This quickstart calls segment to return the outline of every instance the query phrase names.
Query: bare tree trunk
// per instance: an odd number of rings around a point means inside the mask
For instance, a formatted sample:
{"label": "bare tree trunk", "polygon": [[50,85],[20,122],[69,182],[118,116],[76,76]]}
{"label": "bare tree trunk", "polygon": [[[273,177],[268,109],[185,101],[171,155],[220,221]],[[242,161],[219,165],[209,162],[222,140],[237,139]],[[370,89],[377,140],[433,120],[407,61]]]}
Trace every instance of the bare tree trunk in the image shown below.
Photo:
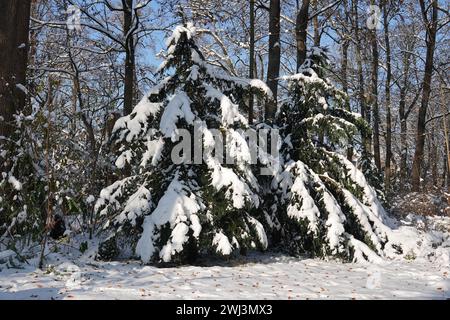
{"label": "bare tree trunk", "polygon": [[[28,67],[27,73],[28,81],[28,91],[32,93],[28,95],[26,100],[25,107],[25,114],[29,114],[32,112],[31,107],[31,96],[35,93],[36,89],[34,80],[37,74],[36,70],[34,70],[37,52],[37,47],[38,43],[37,36],[39,34],[38,30],[29,30],[29,36],[28,40],[29,44],[27,65]],[[31,0],[30,9],[30,16],[34,17],[38,15],[39,5],[39,0]]]}
{"label": "bare tree trunk", "polygon": [[[255,0],[250,0],[250,41],[249,74],[249,78],[252,79],[254,78],[255,68]],[[252,94],[249,99],[249,103],[248,118],[249,124],[253,124],[254,112],[254,97]]]}
{"label": "bare tree trunk", "polygon": [[267,103],[265,113],[266,114],[265,119],[274,119],[276,111],[276,106],[278,87],[278,80],[280,69],[280,57],[281,53],[280,44],[280,12],[281,14],[280,0],[271,0],[270,3],[269,26],[269,47],[268,60],[267,79],[267,83],[273,94],[274,100]]}
{"label": "bare tree trunk", "polygon": [[[446,157],[444,157],[444,160],[446,160],[445,166],[443,167],[447,170],[443,171],[447,173],[447,186],[450,186],[450,146],[448,129],[446,111],[447,113],[446,107],[443,87],[441,84],[440,93],[441,102],[441,106],[443,113],[443,124],[445,141],[445,145]],[[445,173],[444,175],[444,184],[445,182]],[[447,190],[450,191],[449,187]]]}
{"label": "bare tree trunk", "polygon": [[22,90],[26,85],[26,76],[29,41],[29,29],[31,0],[1,0],[0,3],[0,101],[0,136],[9,136],[13,128],[13,115],[17,112],[23,110],[26,102],[26,93]]}
{"label": "bare tree trunk", "polygon": [[[321,40],[321,36],[320,32],[318,15],[315,15],[312,20],[313,20],[314,40],[314,46],[319,48]],[[314,11],[315,10],[317,10],[317,0],[313,0]]]}
{"label": "bare tree trunk", "polygon": [[[359,27],[358,6],[358,0],[353,0],[353,27],[355,34],[355,38],[356,46],[355,44],[356,53],[358,81],[358,100],[359,100],[361,116],[370,122],[370,113],[366,102],[365,85],[363,70],[362,60],[361,45],[361,40]],[[369,136],[362,136],[362,147],[365,152],[371,152],[371,140]]]}
{"label": "bare tree trunk", "polygon": [[[380,119],[379,115],[378,96],[378,70],[379,58],[376,28],[373,28],[370,33],[372,52],[372,65],[371,82],[372,88],[371,103],[373,107],[373,140],[374,156],[376,167],[381,170],[380,142],[379,139],[379,127]],[[371,3],[373,6],[376,2],[372,0]]]}
{"label": "bare tree trunk", "polygon": [[407,132],[407,120],[409,113],[406,109],[406,98],[408,86],[411,54],[409,50],[405,50],[403,54],[402,65],[403,63],[403,68],[402,72],[403,76],[402,84],[400,88],[399,99],[399,108],[400,130],[401,159],[400,160],[400,172],[401,180],[402,184],[406,183],[408,172],[408,167],[407,163],[408,155]]}
{"label": "bare tree trunk", "polygon": [[124,91],[124,115],[127,115],[131,113],[133,109],[133,105],[135,78],[135,47],[134,38],[132,33],[133,23],[133,0],[122,0],[123,9],[124,27],[123,32],[126,39],[125,44],[125,68]]}
{"label": "bare tree trunk", "polygon": [[307,34],[308,20],[309,14],[310,0],[303,0],[302,5],[297,14],[296,19],[296,24],[295,28],[297,49],[297,71],[299,71],[300,67],[306,59],[307,49]]}
{"label": "bare tree trunk", "polygon": [[431,168],[433,186],[437,186],[438,180],[437,166],[438,160],[438,148],[436,142],[436,138],[435,133],[436,135],[435,125],[433,124],[430,137],[430,153],[429,160]]}
{"label": "bare tree trunk", "polygon": [[[443,157],[444,163],[443,167],[442,184],[442,188],[446,188],[444,187],[448,184],[446,182],[447,177],[448,163],[448,153],[447,155]],[[448,192],[448,189],[447,190]]]}
{"label": "bare tree trunk", "polygon": [[[342,60],[341,70],[342,76],[342,87],[344,92],[348,95],[348,56],[349,42],[350,38],[348,34],[344,32],[341,38]],[[352,162],[353,157],[354,149],[353,151],[352,141],[349,141],[350,146],[347,149],[347,159]],[[345,14],[345,19],[346,25],[348,25],[349,19],[348,3],[347,0],[344,0]],[[350,101],[348,99],[346,107],[348,111],[351,111],[350,105]]]}
{"label": "bare tree trunk", "polygon": [[399,112],[400,124],[400,139],[401,151],[400,168],[400,172],[402,184],[406,181],[407,173],[407,159],[408,155],[407,136],[407,120],[405,108],[406,104],[406,83],[400,90]]}
{"label": "bare tree trunk", "polygon": [[[423,83],[423,88],[421,104],[419,109],[416,136],[416,146],[414,156],[412,171],[412,187],[413,191],[419,191],[420,187],[421,168],[423,161],[425,138],[425,124],[431,89],[431,84],[433,69],[433,64],[436,39],[438,15],[438,0],[432,0],[430,7],[426,7],[425,0],[419,0],[426,30],[426,47],[427,45],[426,54],[425,69]],[[428,11],[431,7],[432,10],[430,22],[428,18]]]}
{"label": "bare tree trunk", "polygon": [[392,136],[391,113],[391,88],[390,90],[392,74],[391,69],[391,54],[389,34],[388,8],[388,4],[387,0],[384,6],[383,16],[384,32],[386,51],[386,80],[385,84],[386,106],[386,148],[385,171],[385,184],[386,190],[390,190],[391,169],[392,147]]}
{"label": "bare tree trunk", "polygon": [[319,26],[318,16],[314,16],[313,20],[314,32],[314,46],[319,48],[321,40],[321,36]]}

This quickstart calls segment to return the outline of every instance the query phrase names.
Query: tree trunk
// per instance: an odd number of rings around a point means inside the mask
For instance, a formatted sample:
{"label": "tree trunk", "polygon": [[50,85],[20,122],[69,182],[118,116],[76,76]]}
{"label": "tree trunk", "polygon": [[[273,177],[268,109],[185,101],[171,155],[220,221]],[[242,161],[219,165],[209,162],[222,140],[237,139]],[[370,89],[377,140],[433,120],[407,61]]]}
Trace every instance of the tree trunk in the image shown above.
{"label": "tree trunk", "polygon": [[[445,169],[444,174],[446,171],[447,175],[447,186],[450,186],[450,146],[448,129],[446,111],[447,113],[447,111],[444,94],[443,85],[441,85],[440,92],[441,103],[441,107],[443,112],[443,117],[442,121],[443,121],[444,136],[445,140],[445,152],[446,156],[444,157],[444,161],[446,161],[445,165]],[[445,173],[444,175],[444,185],[445,183]],[[450,188],[448,188],[447,191],[450,191]]]}
{"label": "tree trunk", "polygon": [[278,80],[280,69],[280,56],[281,52],[280,47],[280,15],[281,11],[280,4],[280,0],[271,0],[270,3],[269,28],[269,47],[268,60],[267,79],[267,83],[272,92],[274,97],[273,101],[266,104],[266,119],[274,119],[276,111],[277,104],[276,106],[278,87]]}
{"label": "tree trunk", "polygon": [[[442,188],[445,188],[447,184],[446,180],[447,178],[447,173],[448,167],[447,163],[448,153],[447,155],[443,157],[444,162],[443,171],[442,180],[443,178],[442,184]],[[448,192],[448,189],[447,190]]]}
{"label": "tree trunk", "polygon": [[[318,15],[315,15],[312,20],[313,24],[314,36],[313,35],[314,45],[315,47],[319,47],[320,45],[321,39],[321,35],[320,31]],[[318,8],[317,4],[317,0],[313,0],[313,4],[314,10],[317,10]]]}
{"label": "tree trunk", "polygon": [[438,149],[436,141],[436,137],[435,135],[436,133],[435,126],[433,123],[433,127],[431,132],[430,151],[429,162],[430,162],[432,178],[432,184],[433,186],[437,186],[438,180],[437,166],[438,160]]}
{"label": "tree trunk", "polygon": [[319,47],[320,46],[321,38],[320,30],[319,25],[318,16],[316,16],[313,18],[314,34],[314,45],[315,47]]}
{"label": "tree trunk", "polygon": [[[27,64],[28,69],[27,72],[27,77],[29,80],[28,86],[28,90],[30,93],[26,99],[25,108],[25,114],[29,114],[32,112],[31,108],[31,100],[32,96],[36,91],[35,82],[30,79],[35,79],[36,75],[38,74],[36,70],[34,70],[37,52],[38,39],[37,38],[39,31],[37,30],[29,30],[29,36],[28,40],[29,44]],[[39,13],[38,14],[39,6],[39,0],[31,0],[30,9],[30,17],[37,17]]]}
{"label": "tree trunk", "polygon": [[[373,108],[373,139],[374,157],[376,166],[380,171],[381,169],[380,142],[379,141],[379,127],[380,119],[379,115],[378,96],[378,70],[379,58],[376,28],[373,28],[370,33],[372,52],[372,68],[371,79],[372,91],[371,100]],[[376,2],[372,0],[371,3],[373,6]]]}
{"label": "tree trunk", "polygon": [[405,50],[403,54],[402,65],[403,63],[403,68],[402,72],[403,76],[403,83],[400,88],[399,99],[399,108],[400,130],[401,159],[400,160],[400,172],[401,180],[402,184],[406,183],[408,172],[407,158],[408,158],[407,131],[407,119],[408,115],[406,109],[406,98],[409,78],[410,62],[411,54],[409,50]]}
{"label": "tree trunk", "polygon": [[[249,78],[252,79],[254,78],[255,68],[255,0],[250,0],[250,50],[249,55],[250,53],[249,62]],[[249,124],[253,124],[254,112],[254,96],[250,95],[249,99],[249,103],[248,118]]]}
{"label": "tree trunk", "polygon": [[0,101],[0,136],[9,136],[13,129],[13,115],[19,111],[23,111],[26,101],[26,93],[20,88],[25,88],[29,41],[29,29],[31,0],[1,0],[0,3]]}
{"label": "tree trunk", "polygon": [[[367,120],[370,125],[370,111],[369,113],[366,101],[365,86],[362,61],[361,45],[361,40],[359,31],[358,12],[358,0],[353,0],[353,27],[355,34],[355,38],[356,46],[355,44],[356,53],[358,81],[358,98],[360,106],[360,110],[362,118]],[[370,136],[362,136],[362,147],[365,152],[371,152],[371,140]]]}
{"label": "tree trunk", "polygon": [[[344,32],[341,38],[342,60],[341,70],[342,76],[342,87],[344,92],[348,95],[348,56],[349,42],[350,38],[349,35]],[[349,141],[349,146],[347,149],[347,158],[349,161],[353,161],[353,154],[354,152],[352,142],[353,141]],[[348,4],[346,0],[344,0],[345,16],[345,21],[348,26],[349,20],[349,14],[347,4]],[[350,102],[348,99],[346,109],[351,112]]]}
{"label": "tree trunk", "polygon": [[386,51],[386,81],[385,85],[386,105],[386,148],[385,171],[385,184],[386,190],[390,190],[391,169],[392,147],[392,136],[391,113],[391,88],[390,90],[392,74],[391,69],[391,55],[389,33],[388,8],[388,3],[386,2],[384,6],[383,16],[384,32]]}
{"label": "tree trunk", "polygon": [[406,83],[400,90],[399,112],[400,124],[400,142],[401,148],[400,171],[401,181],[402,183],[406,182],[408,168],[407,167],[408,148],[407,143],[407,128],[406,109],[405,111],[406,103]]}
{"label": "tree trunk", "polygon": [[308,20],[309,14],[310,0],[303,0],[302,5],[297,14],[296,19],[296,24],[295,28],[297,49],[297,73],[306,58],[307,50],[307,34]]}
{"label": "tree trunk", "polygon": [[135,47],[134,38],[132,33],[133,23],[133,0],[122,0],[123,9],[124,27],[123,31],[125,39],[125,68],[124,91],[124,115],[127,115],[131,113],[133,109],[134,88],[135,80],[134,78],[135,74]]}
{"label": "tree trunk", "polygon": [[425,138],[425,124],[431,89],[431,84],[433,68],[433,63],[436,39],[438,14],[438,0],[432,0],[431,7],[432,12],[431,17],[431,21],[428,20],[426,6],[424,2],[426,0],[419,0],[426,30],[426,54],[425,69],[423,83],[423,88],[421,104],[419,109],[416,136],[416,145],[413,162],[412,173],[412,187],[413,191],[419,191],[420,187],[421,168],[423,161]]}

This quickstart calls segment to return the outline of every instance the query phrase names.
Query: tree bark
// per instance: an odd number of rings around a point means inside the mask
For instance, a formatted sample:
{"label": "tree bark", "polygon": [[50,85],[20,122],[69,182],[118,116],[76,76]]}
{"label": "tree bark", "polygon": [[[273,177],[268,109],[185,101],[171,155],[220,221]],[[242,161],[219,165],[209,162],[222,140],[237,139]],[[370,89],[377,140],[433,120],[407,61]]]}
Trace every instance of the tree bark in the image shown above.
{"label": "tree bark", "polygon": [[[362,118],[366,120],[370,123],[370,112],[367,105],[365,90],[365,83],[364,79],[362,58],[361,47],[361,39],[359,29],[358,5],[359,0],[353,0],[353,27],[355,34],[355,45],[357,69],[358,81],[358,98],[360,106],[360,111]],[[371,140],[370,136],[362,136],[362,147],[364,151],[368,153],[371,152]]]}
{"label": "tree bark", "polygon": [[[249,78],[252,79],[254,78],[255,68],[255,0],[250,0],[250,50],[249,55],[250,53],[249,62]],[[249,124],[253,124],[254,112],[254,97],[252,93],[249,98],[249,103],[248,118]]]}
{"label": "tree bark", "polygon": [[[380,142],[379,139],[379,127],[380,119],[379,115],[378,96],[378,71],[379,57],[376,28],[373,28],[370,32],[372,55],[372,63],[371,82],[372,88],[371,103],[373,107],[373,142],[374,156],[376,167],[381,170]],[[373,6],[376,2],[372,0],[371,3]]]}
{"label": "tree bark", "polygon": [[390,189],[391,171],[392,145],[392,135],[391,112],[391,88],[390,90],[392,74],[391,69],[391,54],[389,34],[388,7],[388,1],[386,1],[384,5],[383,17],[384,31],[385,42],[386,50],[386,80],[385,84],[386,114],[386,140],[385,138],[386,146],[385,173],[385,186],[388,191]]}
{"label": "tree bark", "polygon": [[[344,92],[348,95],[348,51],[350,42],[350,38],[348,34],[344,32],[341,38],[342,60],[341,70],[342,76],[342,87]],[[350,146],[347,149],[347,158],[349,161],[353,161],[353,155],[354,151],[353,148],[352,141],[348,141]],[[348,4],[347,0],[344,0],[345,16],[345,21],[348,26],[349,18]],[[348,99],[346,109],[351,112],[350,102]]]}
{"label": "tree bark", "polygon": [[124,27],[123,32],[125,39],[125,68],[124,91],[124,115],[128,115],[132,112],[133,108],[135,77],[135,47],[134,38],[132,33],[133,23],[133,0],[122,0],[123,9]]}
{"label": "tree bark", "polygon": [[400,144],[401,148],[400,163],[400,170],[401,182],[403,183],[406,181],[408,168],[407,163],[408,152],[407,139],[407,120],[405,108],[406,104],[406,88],[404,85],[400,90],[399,112],[400,124]]}
{"label": "tree bark", "polygon": [[0,101],[0,136],[9,136],[14,127],[13,118],[14,114],[23,110],[26,102],[26,93],[19,88],[26,88],[26,76],[29,42],[29,29],[31,0],[2,0],[0,3]]}
{"label": "tree bark", "polygon": [[309,14],[310,0],[303,0],[301,8],[298,11],[296,18],[296,24],[295,28],[297,49],[297,72],[299,71],[301,66],[306,59],[307,49],[307,34],[308,20]]}
{"label": "tree bark", "polygon": [[438,180],[437,164],[439,160],[438,157],[438,149],[436,141],[436,137],[435,135],[436,133],[435,126],[433,123],[433,126],[431,130],[430,153],[429,160],[431,169],[432,177],[432,184],[433,186],[437,186]]}
{"label": "tree bark", "polygon": [[[433,70],[435,45],[436,43],[437,23],[438,19],[438,0],[432,0],[430,8],[426,8],[425,0],[419,0],[420,5],[426,30],[426,52],[425,69],[423,81],[423,88],[421,104],[419,109],[416,136],[416,145],[413,162],[412,173],[412,187],[413,191],[419,191],[420,187],[421,167],[423,162],[425,138],[425,124],[431,89],[431,83]],[[428,9],[431,9],[431,21],[429,21],[428,14]]]}
{"label": "tree bark", "polygon": [[399,99],[399,107],[400,129],[400,142],[401,148],[400,171],[400,175],[402,184],[406,183],[408,172],[408,168],[407,161],[408,155],[407,132],[407,121],[408,113],[406,109],[406,98],[408,86],[411,54],[409,50],[405,50],[403,54],[402,65],[403,63],[403,68],[402,72],[403,76],[402,85],[400,88]]}
{"label": "tree bark", "polygon": [[[32,96],[36,91],[35,82],[30,79],[35,79],[37,73],[34,69],[36,60],[38,40],[37,37],[39,33],[38,30],[34,30],[30,29],[29,32],[28,42],[29,44],[27,64],[27,78],[29,82],[28,85],[28,90],[30,93],[26,99],[25,108],[25,113],[28,114],[32,113],[31,106],[31,100]],[[39,14],[39,0],[31,0],[30,9],[30,17],[37,17]]]}
{"label": "tree bark", "polygon": [[268,86],[271,90],[273,94],[274,99],[266,104],[266,108],[265,112],[266,114],[265,118],[269,120],[275,118],[278,87],[278,79],[280,71],[280,57],[281,53],[280,44],[280,12],[281,14],[280,0],[270,0],[269,27],[269,47],[268,58],[267,81]]}
{"label": "tree bark", "polygon": [[[443,125],[445,141],[445,150],[446,155],[444,158],[445,162],[446,161],[445,165],[445,169],[444,174],[446,171],[447,175],[447,185],[450,186],[450,146],[448,129],[446,112],[447,112],[446,108],[443,85],[441,85],[440,92],[441,103],[441,107],[443,112]],[[444,175],[444,185],[445,183],[445,173]],[[447,189],[448,192],[450,189]]]}
{"label": "tree bark", "polygon": [[[314,45],[315,47],[319,47],[320,45],[321,40],[321,36],[319,24],[319,20],[318,15],[315,15],[312,20],[314,33],[313,35]],[[313,4],[314,10],[317,10],[318,8],[317,4],[317,0],[313,0]]]}

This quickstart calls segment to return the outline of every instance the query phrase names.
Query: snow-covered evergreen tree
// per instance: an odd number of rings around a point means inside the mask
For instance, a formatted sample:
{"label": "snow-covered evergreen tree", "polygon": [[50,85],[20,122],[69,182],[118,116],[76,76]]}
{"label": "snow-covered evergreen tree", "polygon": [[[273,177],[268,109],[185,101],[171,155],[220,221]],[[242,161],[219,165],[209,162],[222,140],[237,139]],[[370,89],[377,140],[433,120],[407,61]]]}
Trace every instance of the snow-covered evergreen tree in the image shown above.
{"label": "snow-covered evergreen tree", "polygon": [[381,255],[390,229],[386,225],[388,218],[378,198],[375,190],[367,181],[362,171],[343,155],[356,134],[362,135],[370,133],[368,124],[357,114],[347,111],[347,96],[335,87],[325,77],[325,69],[328,62],[325,50],[313,47],[298,74],[286,78],[289,86],[289,99],[281,108],[277,121],[283,133],[282,153],[284,161],[283,169],[275,176],[271,188],[276,191],[276,201],[272,208],[271,216],[280,220],[281,224],[280,232],[287,247],[295,254],[305,253],[320,257],[333,256],[347,260],[375,260]]}
{"label": "snow-covered evergreen tree", "polygon": [[[211,66],[203,57],[196,43],[195,28],[190,24],[176,27],[166,43],[168,50],[160,70],[163,80],[144,97],[131,114],[118,120],[113,130],[112,143],[119,153],[116,163],[117,168],[124,168],[125,178],[114,183],[102,191],[95,208],[108,236],[99,246],[99,256],[105,259],[111,259],[121,255],[135,255],[146,263],[151,261],[168,262],[190,261],[200,253],[212,253],[225,256],[252,248],[265,249],[268,245],[264,228],[258,220],[260,201],[258,181],[253,172],[249,143],[243,131],[249,127],[246,118],[240,111],[247,108],[246,103],[250,93],[259,95],[261,101],[270,98],[270,91],[262,81],[232,77],[224,70]],[[183,153],[184,160],[174,164],[172,153],[181,142],[193,148],[203,148],[203,159],[195,159]],[[234,164],[222,164],[215,142],[221,137],[225,140],[225,151]],[[184,135],[181,129],[185,129],[190,135]]]}

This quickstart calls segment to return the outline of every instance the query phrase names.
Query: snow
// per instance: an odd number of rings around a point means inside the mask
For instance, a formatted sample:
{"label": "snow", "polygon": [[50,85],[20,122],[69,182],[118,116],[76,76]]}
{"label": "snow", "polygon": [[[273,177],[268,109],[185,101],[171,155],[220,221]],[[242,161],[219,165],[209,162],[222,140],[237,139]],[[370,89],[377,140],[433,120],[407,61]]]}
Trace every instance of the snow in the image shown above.
{"label": "snow", "polygon": [[[212,179],[211,183],[218,192],[223,188],[227,188],[225,194],[227,198],[232,199],[233,207],[239,209],[243,208],[247,202],[258,208],[259,204],[259,200],[258,196],[253,193],[248,184],[238,177],[236,173],[232,169],[224,167],[217,163],[214,164],[213,171],[211,174]],[[210,161],[208,161],[208,166],[210,166]]]}
{"label": "snow", "polygon": [[263,256],[255,254],[233,264],[221,263],[209,263],[206,267],[194,266],[184,266],[176,268],[161,268],[150,266],[143,266],[138,262],[82,262],[74,263],[69,261],[57,262],[46,270],[42,271],[33,266],[25,266],[25,269],[3,269],[0,273],[0,299],[28,299],[32,300],[45,299],[85,300],[104,299],[233,299],[302,299],[363,299],[450,299],[449,267],[445,268],[430,262],[408,261],[396,261],[374,265],[346,264],[330,261],[294,258],[278,255]]}
{"label": "snow", "polygon": [[99,212],[99,209],[106,205],[113,205],[118,208],[120,205],[117,199],[122,196],[124,187],[130,179],[126,177],[126,179],[114,182],[113,184],[105,188],[100,192],[100,196],[97,201],[94,207],[94,211],[99,213],[101,215],[106,215],[108,207],[107,206]]}
{"label": "snow", "polygon": [[[292,195],[293,201],[287,208],[287,213],[289,217],[297,219],[299,221],[307,218],[309,231],[315,233],[317,232],[318,223],[318,219],[320,216],[320,210],[315,204],[314,200],[310,195],[310,193],[305,183],[310,180],[306,166],[300,161],[296,162],[292,162],[287,165],[285,175],[290,177],[288,180],[284,179],[285,183],[283,187],[285,195],[288,189]],[[296,170],[295,175],[295,179],[292,184],[292,176],[290,175],[292,170]]]}
{"label": "snow", "polygon": [[243,124],[248,124],[247,119],[239,112],[238,105],[232,103],[232,101],[225,95],[221,92],[214,88],[208,85],[203,85],[207,91],[205,96],[212,99],[216,99],[220,101],[220,105],[222,118],[222,124],[226,126],[235,124],[233,122],[240,122]]}
{"label": "snow", "polygon": [[258,237],[259,240],[263,247],[263,249],[267,249],[268,247],[268,239],[263,226],[259,221],[252,217],[249,217],[249,220],[256,230]]}
{"label": "snow", "polygon": [[152,166],[156,166],[161,157],[163,148],[164,146],[164,140],[161,136],[159,139],[151,140],[147,141],[147,149],[145,153],[143,154],[141,163],[141,167],[145,167],[147,164],[149,160],[151,160],[151,164]]}
{"label": "snow", "polygon": [[165,262],[171,261],[171,256],[183,250],[183,245],[188,239],[187,235],[189,230],[187,223],[190,223],[191,227],[194,232],[194,237],[198,237],[201,230],[201,226],[197,214],[202,209],[202,205],[194,194],[187,195],[186,186],[179,181],[177,173],[165,192],[163,197],[159,201],[157,206],[151,214],[145,217],[143,225],[143,232],[136,246],[136,253],[144,263],[148,263],[155,253],[155,249],[154,242],[159,238],[156,233],[157,229],[169,222],[172,230],[171,237],[162,249],[160,253],[160,258]]}
{"label": "snow", "polygon": [[187,79],[188,80],[196,81],[199,77],[199,66],[195,65],[193,65],[191,69],[191,71]]}
{"label": "snow", "polygon": [[93,195],[89,195],[86,200],[87,203],[90,204],[94,202],[95,202],[95,197]]}
{"label": "snow", "polygon": [[187,241],[187,235],[189,228],[185,223],[181,222],[176,225],[172,231],[172,237],[171,241],[166,244],[162,249],[160,253],[160,256],[164,262],[170,262],[172,254],[183,251],[183,244]]}
{"label": "snow", "polygon": [[211,65],[201,57],[197,51],[192,50],[191,54],[191,58],[193,62],[205,70],[206,72],[211,78],[231,82],[235,85],[239,86],[246,89],[255,89],[259,91],[265,95],[270,98],[273,97],[273,93],[264,81],[257,79],[250,79],[232,76],[229,75],[223,72],[223,70],[216,68]]}
{"label": "snow", "polygon": [[24,94],[28,95],[28,90],[24,85],[20,84],[16,84],[16,88],[23,92]]}
{"label": "snow", "polygon": [[309,224],[309,230],[315,233],[318,225],[318,218],[320,215],[320,211],[315,204],[314,200],[309,194],[308,190],[305,185],[303,181],[303,177],[301,175],[296,178],[294,184],[292,185],[291,192],[296,193],[301,204],[299,205],[295,200],[294,204],[290,204],[287,209],[288,216],[295,218],[299,221],[306,218]]}
{"label": "snow", "polygon": [[317,75],[317,73],[311,68],[305,68],[303,67],[300,71],[299,73],[293,75],[280,77],[280,78],[289,82],[289,85],[303,85],[306,83],[316,84],[321,86],[326,89],[330,89],[330,85]]}
{"label": "snow", "polygon": [[189,23],[188,23],[184,26],[180,25],[175,27],[172,33],[172,35],[165,40],[165,43],[167,47],[175,46],[179,40],[181,36],[182,33],[186,33],[187,38],[190,39],[195,36],[196,30],[196,29],[190,21]]}
{"label": "snow", "polygon": [[117,218],[116,221],[120,223],[124,222],[126,220],[131,221],[132,225],[135,225],[136,218],[141,216],[147,213],[151,208],[152,204],[150,191],[142,185],[134,194],[129,197],[127,201],[124,209],[121,213]]}
{"label": "snow", "polygon": [[227,160],[227,164],[233,163],[235,162],[239,165],[245,164],[250,164],[254,163],[252,157],[251,151],[248,143],[245,137],[245,133],[241,130],[235,130],[230,128],[227,133],[226,136],[227,141],[226,142],[228,156],[231,158]]}
{"label": "snow", "polygon": [[216,246],[216,251],[221,254],[224,255],[229,255],[233,252],[233,247],[229,241],[228,237],[221,232],[217,232],[213,239],[213,246]]}
{"label": "snow", "polygon": [[[332,180],[328,175],[319,176],[311,170],[301,161],[290,161],[285,166],[285,170],[275,177],[273,183],[275,187],[280,186],[282,193],[281,201],[288,202],[287,215],[299,221],[305,220],[308,224],[308,232],[317,233],[321,220],[325,216],[327,220],[325,221],[327,242],[329,248],[333,254],[343,253],[346,249],[344,245],[347,239],[349,245],[354,249],[354,262],[360,262],[364,259],[373,262],[381,261],[379,256],[393,258],[399,255],[396,248],[403,247],[403,257],[409,254],[414,256],[421,255],[424,251],[429,252],[433,244],[438,244],[443,241],[438,237],[428,239],[429,235],[413,234],[402,226],[393,223],[392,218],[388,217],[377,199],[375,191],[369,186],[362,172],[358,169],[344,157],[333,153],[328,153],[332,156],[337,157],[347,168],[351,178],[363,191],[363,201],[359,200],[353,193],[343,187],[342,194],[346,204],[352,211],[359,224],[367,237],[373,243],[373,249],[345,232],[344,223],[346,218],[338,202],[322,181],[324,178]],[[317,204],[318,199],[313,199],[310,194],[312,189],[321,195],[321,200],[327,215],[322,216]],[[423,238],[422,246],[417,245],[417,238]],[[384,221],[388,221],[391,226],[386,225]]]}
{"label": "snow", "polygon": [[143,133],[147,133],[148,127],[148,118],[155,115],[160,109],[162,105],[161,103],[153,103],[149,101],[149,96],[153,89],[151,89],[149,93],[143,97],[139,103],[134,107],[133,112],[129,115],[119,118],[116,122],[113,129],[113,133],[120,131],[120,140],[125,140],[128,142],[130,142],[137,137]]}
{"label": "snow", "polygon": [[327,236],[330,246],[332,249],[333,255],[344,248],[340,247],[341,237],[345,230],[343,225],[345,218],[339,205],[334,197],[328,192],[324,192],[323,200],[328,213],[328,217],[326,222],[327,230]]}
{"label": "snow", "polygon": [[14,176],[10,175],[8,178],[8,182],[13,186],[15,190],[19,191],[22,190],[22,183],[17,180]]}
{"label": "snow", "polygon": [[390,224],[390,222],[385,211],[378,198],[375,191],[368,183],[362,171],[357,168],[344,156],[337,153],[333,153],[334,156],[338,157],[340,161],[344,164],[347,169],[352,180],[356,182],[359,186],[363,188],[365,201],[370,204],[371,212],[384,223]]}
{"label": "snow", "polygon": [[3,259],[8,259],[8,258],[16,255],[14,251],[10,250],[4,250],[6,251],[1,251],[0,254],[0,261],[5,260]]}
{"label": "snow", "polygon": [[[374,217],[365,205],[360,202],[354,195],[347,190],[343,190],[346,201],[348,205],[352,208],[353,212],[358,220],[363,229],[370,238],[372,242],[380,253],[382,249],[381,240],[386,237],[386,233],[388,228],[384,226],[381,222]],[[372,227],[371,221],[374,225]],[[358,248],[361,246],[355,246]],[[376,233],[376,231],[380,231]]]}
{"label": "snow", "polygon": [[176,140],[177,122],[182,119],[186,120],[187,124],[193,124],[195,117],[190,107],[190,100],[185,92],[179,92],[171,98],[169,103],[165,108],[163,113],[161,117],[160,126],[160,130],[165,137],[171,138],[174,143]]}
{"label": "snow", "polygon": [[17,215],[17,222],[20,224],[24,222],[26,220],[27,216],[26,206],[23,207],[25,207],[23,211],[20,211]]}
{"label": "snow", "polygon": [[[255,177],[249,172],[246,173],[245,179],[242,179],[233,169],[222,166],[217,156],[212,155],[215,145],[214,135],[211,130],[208,129],[205,122],[199,123],[199,129],[202,133],[204,146],[204,159],[206,164],[211,171],[211,184],[218,192],[226,188],[225,196],[232,201],[234,208],[241,209],[248,203],[257,208],[260,202],[259,198],[252,190],[246,181],[255,181]],[[236,157],[242,152],[242,148],[240,151],[234,150],[233,156]],[[244,140],[239,141],[244,144],[248,150],[248,145]],[[237,139],[236,135],[237,133],[235,130],[234,139],[235,143]],[[237,160],[243,160],[239,156]],[[256,182],[252,186],[256,188]]]}
{"label": "snow", "polygon": [[350,246],[352,246],[354,250],[354,255],[353,262],[363,262],[367,261],[371,263],[380,264],[383,262],[382,258],[379,256],[363,242],[356,239],[351,235],[347,235],[350,240]]}
{"label": "snow", "polygon": [[133,154],[131,150],[127,150],[121,154],[117,159],[115,163],[116,167],[120,169],[122,169],[125,167],[126,163],[130,163],[133,157]]}

